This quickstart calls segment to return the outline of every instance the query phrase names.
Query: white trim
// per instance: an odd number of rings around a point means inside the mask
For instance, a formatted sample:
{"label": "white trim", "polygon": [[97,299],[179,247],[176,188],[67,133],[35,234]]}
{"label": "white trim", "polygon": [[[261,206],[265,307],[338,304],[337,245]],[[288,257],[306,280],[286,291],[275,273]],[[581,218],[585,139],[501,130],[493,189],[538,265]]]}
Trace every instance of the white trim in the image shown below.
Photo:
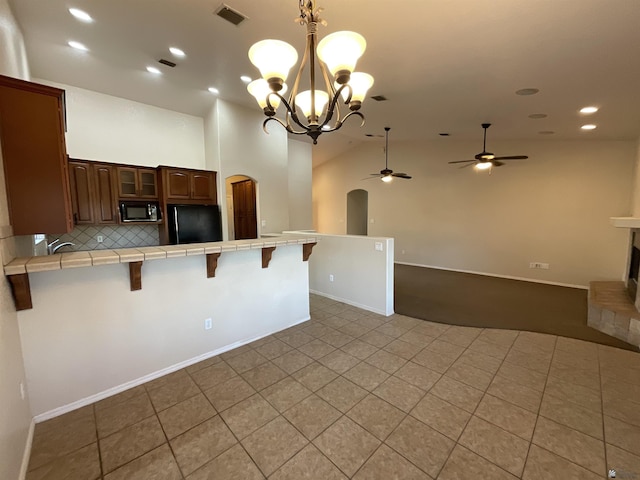
{"label": "white trim", "polygon": [[310,289],[310,293],[332,299],[355,307],[375,313],[384,316],[389,316],[395,313],[392,308],[389,314],[383,310],[379,310],[371,307],[367,305],[363,305],[353,301],[336,296]]}
{"label": "white trim", "polygon": [[239,341],[234,343],[178,363],[136,379],[81,399],[71,403],[40,414],[33,418],[36,423],[40,423],[77,409],[94,403],[163,376],[197,363],[212,357],[253,342],[283,330],[310,320],[310,316],[292,324],[280,330],[276,330],[261,336]]}
{"label": "white trim", "polygon": [[32,418],[29,428],[28,435],[26,441],[24,450],[23,455],[21,467],[18,479],[21,480],[25,480],[26,478],[32,447],[35,425],[35,418]]}
{"label": "white trim", "polygon": [[588,286],[541,280],[528,278],[482,272],[436,266],[411,263],[407,262],[394,262],[398,264],[410,266],[422,267],[440,270],[472,274],[506,279],[551,285],[589,290]]}

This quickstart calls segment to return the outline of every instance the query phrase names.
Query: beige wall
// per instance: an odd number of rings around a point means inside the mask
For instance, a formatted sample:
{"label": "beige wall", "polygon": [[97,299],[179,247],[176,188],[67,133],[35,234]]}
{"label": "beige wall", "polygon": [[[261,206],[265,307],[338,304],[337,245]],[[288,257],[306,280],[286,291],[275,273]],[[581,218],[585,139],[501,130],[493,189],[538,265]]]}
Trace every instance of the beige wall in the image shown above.
{"label": "beige wall", "polygon": [[64,84],[34,78],[34,81],[54,86],[65,90],[67,125],[67,131],[65,136],[67,151],[69,157],[117,163],[124,163],[154,167],[164,165],[201,169],[205,168],[203,128],[204,123],[202,118],[165,109]]}
{"label": "beige wall", "polygon": [[[636,141],[583,141],[493,142],[491,149],[500,154],[527,154],[530,158],[495,169],[492,175],[477,173],[471,168],[460,169],[446,162],[472,157],[478,150],[478,142],[456,142],[452,137],[435,142],[395,143],[389,159],[390,168],[413,175],[413,180],[395,180],[389,185],[377,180],[360,180],[385,165],[381,142],[372,143],[344,154],[313,169],[313,200],[314,224],[319,232],[342,234],[346,232],[346,193],[352,189],[363,188],[369,191],[369,235],[395,237],[396,262],[409,263],[567,284],[586,286],[590,280],[618,279],[622,278],[627,252],[627,232],[610,226],[609,217],[630,215],[633,170],[636,159]],[[530,270],[529,262],[550,263],[550,270]]]}
{"label": "beige wall", "polygon": [[631,216],[636,217],[640,217],[640,138],[637,143],[636,158],[634,167],[633,184],[633,192],[631,210]]}
{"label": "beige wall", "polygon": [[[20,477],[21,464],[27,441],[32,416],[27,398],[23,400],[20,394],[20,383],[25,381],[24,364],[19,333],[17,316],[7,282],[5,278],[0,285],[0,479],[16,479]],[[0,0],[0,74],[27,79],[29,75],[22,36],[6,0]],[[9,220],[3,173],[0,177],[0,235],[2,264],[7,263],[13,254],[11,231]],[[0,173],[3,171],[0,157]]]}

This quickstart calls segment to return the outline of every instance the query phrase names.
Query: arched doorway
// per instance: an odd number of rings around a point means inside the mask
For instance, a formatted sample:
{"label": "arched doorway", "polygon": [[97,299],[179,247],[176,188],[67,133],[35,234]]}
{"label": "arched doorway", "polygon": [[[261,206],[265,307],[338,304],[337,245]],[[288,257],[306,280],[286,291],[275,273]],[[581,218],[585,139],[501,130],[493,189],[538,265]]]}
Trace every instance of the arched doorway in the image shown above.
{"label": "arched doorway", "polygon": [[367,190],[357,189],[347,193],[347,234],[354,235],[368,235],[368,194]]}
{"label": "arched doorway", "polygon": [[257,192],[257,182],[253,179],[244,175],[235,175],[226,178],[226,190],[229,239],[234,240],[258,238]]}

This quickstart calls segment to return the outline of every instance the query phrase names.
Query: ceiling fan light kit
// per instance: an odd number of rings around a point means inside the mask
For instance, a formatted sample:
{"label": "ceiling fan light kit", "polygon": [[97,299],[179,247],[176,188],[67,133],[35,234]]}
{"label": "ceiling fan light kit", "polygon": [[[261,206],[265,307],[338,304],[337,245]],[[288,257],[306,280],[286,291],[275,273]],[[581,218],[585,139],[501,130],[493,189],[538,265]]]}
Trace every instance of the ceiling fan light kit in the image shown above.
{"label": "ceiling fan light kit", "polygon": [[[260,71],[262,78],[251,83],[247,88],[256,99],[267,118],[262,125],[266,133],[267,122],[275,121],[284,127],[289,133],[310,135],[315,145],[320,134],[338,130],[349,116],[359,116],[364,124],[364,115],[359,111],[368,90],[374,83],[373,77],[366,73],[354,71],[358,60],[366,49],[366,41],[360,34],[348,31],[336,32],[325,37],[318,44],[317,37],[318,24],[327,25],[319,16],[321,9],[316,9],[314,0],[299,0],[300,17],[295,20],[307,28],[306,47],[288,98],[282,97],[287,90],[286,80],[290,70],[298,61],[298,54],[294,47],[283,41],[269,39],[258,42],[249,49],[249,59]],[[308,65],[310,90],[299,91],[302,74]],[[324,81],[324,90],[316,89],[316,64]],[[284,119],[276,118],[276,112],[281,103],[284,107]],[[345,114],[339,109],[341,101],[348,106],[349,112]],[[304,118],[299,118],[299,109]]]}
{"label": "ceiling fan light kit", "polygon": [[449,164],[459,164],[466,163],[459,168],[464,168],[473,165],[475,170],[487,170],[491,171],[492,167],[498,167],[504,165],[504,161],[515,160],[523,160],[529,157],[525,155],[505,156],[497,157],[494,153],[486,151],[486,141],[487,129],[492,125],[489,123],[480,124],[484,130],[483,151],[475,155],[473,160],[450,161]]}

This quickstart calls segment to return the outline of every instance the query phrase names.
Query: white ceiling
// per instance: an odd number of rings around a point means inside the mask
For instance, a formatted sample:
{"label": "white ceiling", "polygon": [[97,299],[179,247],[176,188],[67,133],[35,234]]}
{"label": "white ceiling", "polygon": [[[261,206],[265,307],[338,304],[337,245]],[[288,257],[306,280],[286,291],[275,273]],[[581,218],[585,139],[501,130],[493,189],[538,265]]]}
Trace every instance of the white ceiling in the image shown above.
{"label": "white ceiling", "polygon": [[[320,28],[320,37],[337,30],[354,30],[367,38],[368,48],[357,68],[373,75],[376,83],[368,94],[387,96],[388,102],[365,101],[362,111],[368,120],[361,129],[357,118],[351,119],[339,132],[322,135],[314,149],[314,165],[362,142],[382,141],[365,137],[365,133],[384,134],[383,126],[391,126],[391,140],[436,139],[443,141],[478,139],[478,152],[482,144],[481,122],[490,122],[489,139],[637,139],[640,135],[640,0],[356,0],[316,0],[329,26]],[[290,42],[301,55],[306,31],[292,20],[300,13],[296,0],[224,0],[227,5],[249,18],[237,27],[213,14],[222,3],[218,0],[9,0],[24,35],[32,76],[64,83],[202,117],[215,101],[206,88],[216,86],[222,99],[259,109],[238,77],[242,75],[259,76],[247,57],[248,48],[259,39],[276,38]],[[86,10],[96,21],[90,25],[80,22],[67,13],[70,6]],[[587,119],[578,114],[579,108],[587,105],[599,105],[600,111]],[[167,48],[175,45],[188,53],[185,59],[173,59]],[[83,42],[91,51],[82,53],[67,46],[69,39]],[[532,96],[516,96],[515,90],[534,87],[541,92]],[[146,72],[146,65],[157,65],[164,73],[160,77]],[[156,63],[162,57],[179,64],[174,70]],[[598,124],[596,131],[584,132],[579,127],[586,122]],[[548,118],[532,120],[528,114],[546,113]],[[543,130],[555,131],[553,136],[540,136]],[[442,140],[439,132],[450,132],[451,137]]]}

